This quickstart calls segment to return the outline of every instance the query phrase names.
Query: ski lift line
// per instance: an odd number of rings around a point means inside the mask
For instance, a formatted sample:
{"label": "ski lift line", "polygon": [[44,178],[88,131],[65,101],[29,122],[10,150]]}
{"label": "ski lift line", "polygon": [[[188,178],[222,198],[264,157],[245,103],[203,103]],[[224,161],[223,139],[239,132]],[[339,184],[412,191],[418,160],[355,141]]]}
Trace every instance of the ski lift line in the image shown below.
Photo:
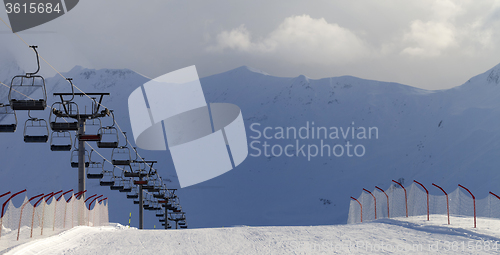
{"label": "ski lift line", "polygon": [[[40,58],[55,71],[63,78],[70,83],[70,85],[78,90],[83,94],[87,96],[89,99],[93,99],[89,95],[82,90],[71,82],[60,72],[53,66],[35,50],[33,49],[32,49],[37,55]],[[0,20],[24,42],[28,47],[30,46],[18,33],[14,32],[10,26],[0,17]],[[139,155],[136,149],[134,149],[134,150],[139,158],[154,171],[155,174],[158,175],[157,170],[145,162],[143,158]],[[120,127],[116,120],[113,120],[114,122],[120,130],[123,136],[124,135],[127,142],[132,148],[132,145],[129,140],[125,136],[123,131]],[[95,102],[104,108],[108,108],[99,102]],[[2,84],[6,86],[6,85],[2,83]],[[145,75],[140,74],[143,76]]]}

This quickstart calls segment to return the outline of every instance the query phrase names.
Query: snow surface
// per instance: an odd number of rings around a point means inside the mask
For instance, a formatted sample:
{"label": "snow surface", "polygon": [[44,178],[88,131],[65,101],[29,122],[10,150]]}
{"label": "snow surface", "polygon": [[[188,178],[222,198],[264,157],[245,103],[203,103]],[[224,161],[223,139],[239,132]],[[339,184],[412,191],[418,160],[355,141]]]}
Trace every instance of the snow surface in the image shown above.
{"label": "snow surface", "polygon": [[52,237],[37,240],[15,247],[5,254],[11,255],[18,254],[130,254],[352,254],[494,254],[498,254],[500,247],[500,221],[496,219],[478,218],[478,228],[474,229],[472,223],[473,219],[469,217],[451,217],[451,225],[447,225],[446,215],[432,215],[429,223],[425,217],[398,218],[379,220],[366,223],[343,225],[316,226],[255,227],[241,226],[222,228],[171,230],[141,230],[125,227],[119,224],[113,224],[108,227],[77,227]]}

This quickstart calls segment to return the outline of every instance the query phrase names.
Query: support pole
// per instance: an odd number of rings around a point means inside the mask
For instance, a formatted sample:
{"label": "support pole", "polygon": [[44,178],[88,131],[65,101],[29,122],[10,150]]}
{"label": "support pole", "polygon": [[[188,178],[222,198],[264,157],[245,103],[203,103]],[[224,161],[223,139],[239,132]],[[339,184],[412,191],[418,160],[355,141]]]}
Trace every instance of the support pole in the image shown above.
{"label": "support pole", "polygon": [[350,198],[354,200],[357,202],[358,202],[358,203],[360,207],[360,219],[362,223],[363,221],[363,216],[362,209],[362,205],[356,198],[352,197]]}
{"label": "support pole", "polygon": [[427,197],[427,219],[429,222],[429,193],[427,189],[426,189],[424,185],[419,182],[415,180],[413,181],[418,184],[426,191]]}
{"label": "support pole", "polygon": [[375,186],[375,188],[381,191],[385,194],[387,202],[387,206],[388,218],[390,218],[389,204],[389,200],[388,196],[385,191],[377,186]]}
{"label": "support pole", "polygon": [[363,188],[364,191],[368,193],[373,197],[374,201],[374,211],[375,219],[377,219],[377,214],[376,203],[376,199],[374,195],[369,191],[367,189]]}
{"label": "support pole", "polygon": [[407,194],[406,190],[402,184],[394,180],[391,181],[397,184],[402,188],[403,188],[405,195],[405,203],[406,213],[406,217],[408,217],[408,211],[407,198]]}
{"label": "support pole", "polygon": [[[83,193],[86,189],[85,163],[85,141],[79,140],[78,143],[78,192],[82,192],[82,195],[81,193],[83,199],[85,199],[85,194]],[[86,119],[82,118],[78,120],[78,135],[81,135],[80,136],[85,134],[85,120]],[[80,210],[78,220],[78,225],[83,225],[85,224],[84,219],[84,210]]]}
{"label": "support pole", "polygon": [[474,215],[474,228],[476,228],[476,212],[475,197],[471,192],[470,190],[459,184],[458,185],[458,186],[466,190],[470,194],[473,199]]}
{"label": "support pole", "polygon": [[449,201],[447,192],[444,191],[444,189],[437,185],[433,183],[432,184],[432,185],[438,188],[444,193],[446,197],[447,209],[448,225],[450,224],[449,208]]}
{"label": "support pole", "polygon": [[[139,184],[139,229],[143,229],[143,219],[144,221],[143,214],[143,209],[144,211],[143,204],[143,185],[141,184]],[[144,180],[143,179],[141,174],[140,177],[140,181]]]}

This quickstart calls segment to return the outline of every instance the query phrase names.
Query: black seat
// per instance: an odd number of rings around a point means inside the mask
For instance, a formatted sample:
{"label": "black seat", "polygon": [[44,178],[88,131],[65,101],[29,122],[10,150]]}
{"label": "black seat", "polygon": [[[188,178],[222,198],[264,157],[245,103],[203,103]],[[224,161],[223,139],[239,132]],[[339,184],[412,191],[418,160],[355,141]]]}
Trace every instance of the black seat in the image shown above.
{"label": "black seat", "polygon": [[24,142],[29,143],[45,143],[47,142],[49,137],[48,135],[44,135],[36,136],[25,135],[24,138]]}
{"label": "black seat", "polygon": [[114,185],[114,181],[100,181],[100,186],[112,186]]}
{"label": "black seat", "polygon": [[78,129],[78,123],[76,122],[71,122],[65,123],[67,122],[51,122],[50,125],[52,130],[55,131],[77,131]]}
{"label": "black seat", "polygon": [[72,145],[51,145],[51,151],[71,151]]}
{"label": "black seat", "polygon": [[102,179],[104,175],[102,173],[96,174],[89,174],[91,173],[87,174],[87,178],[90,179]]}
{"label": "black seat", "polygon": [[117,185],[110,186],[110,189],[113,190],[121,190],[125,187],[123,186],[118,185]]}
{"label": "black seat", "polygon": [[0,132],[5,133],[12,133],[16,131],[17,125],[15,124],[9,124],[5,125],[0,125]]}
{"label": "black seat", "polygon": [[97,144],[98,147],[101,148],[117,148],[118,146],[118,142],[104,142],[98,141]]}
{"label": "black seat", "polygon": [[11,99],[10,104],[12,110],[45,110],[45,109],[47,105],[46,101],[44,99],[34,100],[21,100]]}

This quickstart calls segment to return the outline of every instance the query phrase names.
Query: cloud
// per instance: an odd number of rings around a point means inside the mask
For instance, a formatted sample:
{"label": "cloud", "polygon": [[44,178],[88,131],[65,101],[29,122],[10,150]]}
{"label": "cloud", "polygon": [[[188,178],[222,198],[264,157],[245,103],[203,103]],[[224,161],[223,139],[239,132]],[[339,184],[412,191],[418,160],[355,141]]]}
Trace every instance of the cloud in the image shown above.
{"label": "cloud", "polygon": [[[481,48],[491,47],[493,44],[492,30],[484,26],[485,20],[482,16],[472,15],[468,13],[470,9],[473,9],[475,2],[466,0],[437,0],[439,1],[425,2],[421,3],[430,6],[429,10],[431,14],[429,19],[425,21],[418,19],[411,21],[409,28],[403,35],[402,40],[403,49],[400,53],[404,55],[423,57],[436,57],[441,55],[448,51],[455,49],[461,49],[465,53],[472,53]],[[490,9],[489,13],[496,10]]]}
{"label": "cloud", "polygon": [[420,20],[416,20],[411,23],[410,31],[404,35],[403,41],[415,44],[416,46],[407,47],[403,49],[402,53],[415,56],[421,56],[430,57],[439,56],[441,52],[452,47],[458,46],[456,33],[456,29],[452,24],[445,22],[441,22],[429,21],[424,23]]}
{"label": "cloud", "polygon": [[364,41],[351,31],[336,24],[328,23],[324,18],[316,19],[312,18],[308,15],[288,17],[273,31],[264,38],[257,40],[252,40],[250,33],[243,24],[237,28],[219,33],[216,38],[216,44],[208,47],[207,50],[218,52],[229,50],[258,54],[272,54],[302,62],[317,63],[336,63],[346,61],[351,61],[367,55],[369,51],[367,46]]}

